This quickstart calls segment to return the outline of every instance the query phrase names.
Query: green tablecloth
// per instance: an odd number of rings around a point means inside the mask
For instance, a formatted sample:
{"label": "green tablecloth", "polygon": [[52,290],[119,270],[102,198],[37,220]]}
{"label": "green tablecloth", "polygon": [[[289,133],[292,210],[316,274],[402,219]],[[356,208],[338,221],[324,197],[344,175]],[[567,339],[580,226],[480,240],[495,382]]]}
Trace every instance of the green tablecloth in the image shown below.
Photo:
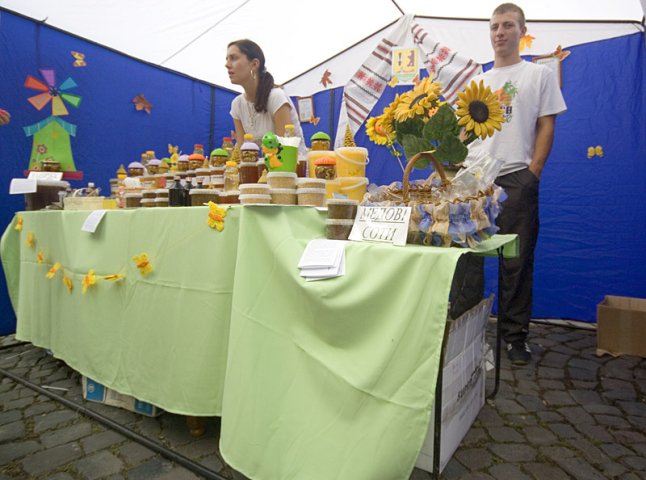
{"label": "green tablecloth", "polygon": [[[309,239],[324,237],[324,213],[308,207],[231,207],[222,233],[206,227],[206,207],[109,211],[95,235],[79,231],[88,212],[23,212],[23,232],[9,226],[2,237],[1,252],[10,293],[18,318],[17,337],[50,349],[74,368],[108,386],[177,413],[197,415],[222,415],[221,453],[232,466],[254,479],[366,479],[370,480],[408,478],[425,435],[433,402],[451,280],[458,257],[469,250],[414,246],[405,247],[349,242],[346,246],[346,276],[311,283],[300,277],[297,263]],[[101,281],[82,296],[80,280],[91,267],[99,274],[125,273],[127,278],[115,283]],[[61,279],[47,280],[44,275],[55,260],[74,274],[76,289],[69,295]],[[141,278],[131,258],[147,251],[155,271]],[[481,250],[489,253],[504,245],[514,251],[514,236],[499,236],[487,242]],[[35,249],[24,245],[29,230],[36,235]],[[49,265],[36,263],[36,252],[43,248]]]}

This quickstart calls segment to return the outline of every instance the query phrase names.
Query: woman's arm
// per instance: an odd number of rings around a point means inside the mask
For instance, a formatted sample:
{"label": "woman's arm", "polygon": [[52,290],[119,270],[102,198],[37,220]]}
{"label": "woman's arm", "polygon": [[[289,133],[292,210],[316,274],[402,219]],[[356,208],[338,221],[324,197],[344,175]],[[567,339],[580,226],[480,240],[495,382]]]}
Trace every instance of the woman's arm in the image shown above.
{"label": "woman's arm", "polygon": [[285,125],[292,123],[291,119],[290,110],[290,106],[287,102],[280,107],[276,111],[273,117],[275,133],[280,136],[284,135]]}
{"label": "woman's arm", "polygon": [[241,146],[244,141],[244,134],[246,133],[243,128],[242,123],[240,120],[233,118],[236,136],[236,143]]}

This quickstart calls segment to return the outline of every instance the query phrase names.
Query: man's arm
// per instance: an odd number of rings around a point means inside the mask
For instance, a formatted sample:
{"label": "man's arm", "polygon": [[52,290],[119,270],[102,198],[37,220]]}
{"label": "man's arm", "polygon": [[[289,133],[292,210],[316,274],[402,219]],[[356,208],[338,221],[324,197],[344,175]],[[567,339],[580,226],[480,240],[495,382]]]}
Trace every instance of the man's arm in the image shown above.
{"label": "man's arm", "polygon": [[547,115],[547,116],[538,117],[536,125],[536,135],[532,160],[528,168],[537,178],[540,178],[542,172],[552,147],[555,127],[555,115]]}

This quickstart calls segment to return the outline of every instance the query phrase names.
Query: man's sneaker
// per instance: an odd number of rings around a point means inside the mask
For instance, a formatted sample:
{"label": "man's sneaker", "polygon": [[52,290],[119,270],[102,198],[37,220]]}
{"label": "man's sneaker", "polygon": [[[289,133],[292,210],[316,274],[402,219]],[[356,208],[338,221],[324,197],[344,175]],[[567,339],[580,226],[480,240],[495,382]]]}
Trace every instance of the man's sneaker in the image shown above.
{"label": "man's sneaker", "polygon": [[520,341],[515,341],[509,344],[507,344],[508,356],[509,359],[513,365],[527,365],[531,359],[531,351],[527,343],[519,340]]}

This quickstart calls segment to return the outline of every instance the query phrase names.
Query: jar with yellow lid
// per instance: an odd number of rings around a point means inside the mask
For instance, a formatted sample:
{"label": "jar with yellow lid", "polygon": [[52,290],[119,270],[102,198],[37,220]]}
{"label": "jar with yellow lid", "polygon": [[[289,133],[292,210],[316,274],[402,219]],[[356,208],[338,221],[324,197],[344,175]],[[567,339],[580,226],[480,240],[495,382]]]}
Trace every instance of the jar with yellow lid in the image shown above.
{"label": "jar with yellow lid", "polygon": [[239,189],[240,179],[238,165],[235,161],[227,161],[226,164],[224,174],[224,191],[227,192],[237,191]]}

